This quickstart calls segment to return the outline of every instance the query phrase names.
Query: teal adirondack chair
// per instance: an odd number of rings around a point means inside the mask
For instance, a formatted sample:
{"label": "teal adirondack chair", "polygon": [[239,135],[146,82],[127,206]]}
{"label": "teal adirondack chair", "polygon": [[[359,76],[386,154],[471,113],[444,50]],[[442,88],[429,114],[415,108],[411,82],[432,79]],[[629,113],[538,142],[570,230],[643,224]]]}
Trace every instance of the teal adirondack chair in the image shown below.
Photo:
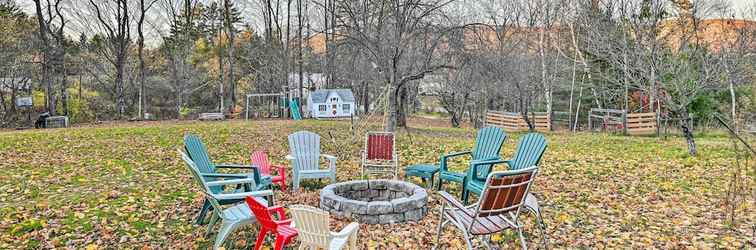
{"label": "teal adirondack chair", "polygon": [[[200,138],[195,135],[187,134],[184,138],[184,145],[186,151],[197,167],[205,181],[214,181],[220,179],[235,179],[253,178],[257,185],[246,189],[237,188],[237,191],[256,191],[269,189],[271,184],[269,179],[266,180],[262,178],[257,168],[251,165],[229,164],[214,164],[211,160],[204,144]],[[196,220],[196,224],[202,224],[208,211],[212,208],[210,201],[206,199],[200,212]],[[251,171],[244,173],[218,173],[217,168],[232,169],[239,169]],[[213,193],[217,193],[223,190],[223,186],[214,186],[209,190]],[[243,201],[243,198],[236,201],[221,201],[223,206],[228,202],[234,203]]]}
{"label": "teal adirondack chair", "polygon": [[[300,181],[304,179],[313,179],[330,178],[334,183],[336,179],[336,157],[331,155],[321,154],[320,139],[320,135],[307,131],[301,131],[288,135],[290,154],[285,157],[290,161],[293,174],[293,185],[295,192],[299,187]],[[320,169],[320,160],[321,156],[329,161],[329,165],[327,169]]]}
{"label": "teal adirondack chair", "polygon": [[[540,161],[547,147],[547,142],[545,136],[539,133],[528,133],[521,138],[518,144],[516,151],[511,159],[507,160],[498,160],[485,162],[491,164],[495,164],[506,163],[508,166],[508,170],[518,170],[540,165]],[[466,186],[466,193],[463,194],[463,200],[467,205],[470,192],[480,195],[485,185],[485,179],[471,178],[468,179]],[[525,202],[525,207],[532,211],[536,216],[542,227],[542,222],[540,213],[540,209],[537,198],[531,193],[529,193]]]}
{"label": "teal adirondack chair", "polygon": [[[192,174],[194,179],[200,187],[206,198],[214,209],[212,216],[208,225],[206,236],[210,235],[213,227],[218,220],[221,219],[221,225],[214,242],[213,249],[219,249],[222,244],[225,240],[236,228],[257,222],[255,218],[247,204],[243,201],[245,197],[251,196],[264,204],[268,204],[273,201],[273,192],[270,190],[246,192],[222,193],[211,191],[226,185],[255,185],[254,178],[249,178],[214,181],[206,181],[194,162],[183,152],[179,149],[179,154],[185,162],[187,167]],[[223,204],[231,204],[224,208]]]}
{"label": "teal adirondack chair", "polygon": [[[444,181],[454,182],[462,184],[463,188],[463,195],[465,192],[465,183],[468,175],[472,174],[480,178],[485,179],[491,170],[491,164],[484,163],[487,161],[500,159],[500,151],[507,136],[506,132],[502,129],[497,127],[486,127],[479,130],[476,137],[475,145],[472,151],[452,153],[441,156],[439,165],[440,171],[438,190],[441,190]],[[448,160],[454,157],[458,157],[463,155],[471,155],[472,159],[469,168],[463,173],[450,171],[448,168]]]}

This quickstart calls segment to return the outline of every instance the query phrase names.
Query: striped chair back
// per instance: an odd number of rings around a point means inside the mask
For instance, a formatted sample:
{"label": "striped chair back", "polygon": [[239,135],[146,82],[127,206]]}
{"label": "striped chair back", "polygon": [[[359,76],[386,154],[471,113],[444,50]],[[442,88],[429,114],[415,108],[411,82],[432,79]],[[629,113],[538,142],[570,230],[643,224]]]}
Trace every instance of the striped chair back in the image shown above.
{"label": "striped chair back", "polygon": [[271,165],[268,159],[268,154],[264,151],[256,151],[252,153],[251,157],[251,161],[254,166],[258,167],[259,171],[263,175],[271,176]]}
{"label": "striped chair back", "polygon": [[[493,172],[488,177],[479,202],[477,206],[476,219],[481,225],[486,225],[480,222],[488,217],[497,216],[510,213],[512,220],[506,220],[511,224],[516,224],[516,219],[519,213],[539,168],[533,167],[518,170],[502,171]],[[473,222],[470,227],[470,231],[477,224]]]}
{"label": "striped chair back", "polygon": [[299,231],[299,240],[308,243],[308,245],[314,245],[326,248],[330,245],[331,235],[329,227],[329,213],[320,209],[314,207],[302,205],[293,205],[289,207],[296,226]]}
{"label": "striped chair back", "polygon": [[319,170],[319,160],[321,152],[320,149],[320,135],[307,131],[299,131],[288,136],[289,147],[290,149],[290,154],[295,157],[293,168],[298,171],[307,170]]}
{"label": "striped chair back", "polygon": [[273,229],[277,228],[277,225],[267,207],[259,201],[251,196],[246,196],[245,200],[250,209],[251,210],[262,227],[266,228]]}
{"label": "striped chair back", "polygon": [[514,170],[521,169],[533,166],[538,166],[547,147],[547,142],[545,136],[539,133],[528,133],[519,140],[516,152],[515,152],[510,166],[510,170]]}
{"label": "striped chair back", "polygon": [[199,137],[195,135],[191,134],[186,134],[184,137],[184,143],[185,149],[189,156],[196,165],[200,172],[205,173],[215,173],[215,167],[212,162],[208,154],[207,148]]}
{"label": "striped chair back", "polygon": [[394,160],[393,158],[395,150],[395,141],[394,134],[390,132],[369,132],[366,137],[365,147],[366,149],[367,160],[388,160],[386,161]]}
{"label": "striped chair back", "polygon": [[[500,159],[500,151],[507,137],[506,133],[502,128],[491,126],[479,130],[477,134],[475,144],[471,154],[472,156],[472,160],[495,160]],[[491,170],[492,165],[487,165],[480,168],[483,171],[478,171],[475,177],[482,180],[487,177]]]}

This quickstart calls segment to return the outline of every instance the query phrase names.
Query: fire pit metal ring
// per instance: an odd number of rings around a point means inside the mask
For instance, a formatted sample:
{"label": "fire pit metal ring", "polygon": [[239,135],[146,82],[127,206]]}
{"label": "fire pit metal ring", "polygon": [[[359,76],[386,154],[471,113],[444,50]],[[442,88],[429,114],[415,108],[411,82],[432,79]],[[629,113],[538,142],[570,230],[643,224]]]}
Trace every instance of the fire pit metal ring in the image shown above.
{"label": "fire pit metal ring", "polygon": [[320,193],[320,208],[330,212],[332,216],[340,218],[353,218],[363,223],[370,224],[380,224],[399,223],[407,221],[417,221],[423,218],[428,212],[427,206],[428,194],[426,190],[421,187],[411,183],[397,180],[372,180],[368,181],[362,180],[351,181],[331,184],[322,189]]}

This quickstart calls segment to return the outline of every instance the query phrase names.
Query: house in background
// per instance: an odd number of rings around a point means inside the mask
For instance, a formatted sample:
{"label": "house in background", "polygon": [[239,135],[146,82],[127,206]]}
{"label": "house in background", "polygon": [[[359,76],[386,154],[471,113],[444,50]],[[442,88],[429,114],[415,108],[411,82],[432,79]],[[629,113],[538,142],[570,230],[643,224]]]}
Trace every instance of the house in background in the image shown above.
{"label": "house in background", "polygon": [[311,92],[307,99],[308,106],[308,110],[312,118],[319,119],[352,117],[355,113],[356,105],[354,96],[351,90],[347,89],[322,89]]}

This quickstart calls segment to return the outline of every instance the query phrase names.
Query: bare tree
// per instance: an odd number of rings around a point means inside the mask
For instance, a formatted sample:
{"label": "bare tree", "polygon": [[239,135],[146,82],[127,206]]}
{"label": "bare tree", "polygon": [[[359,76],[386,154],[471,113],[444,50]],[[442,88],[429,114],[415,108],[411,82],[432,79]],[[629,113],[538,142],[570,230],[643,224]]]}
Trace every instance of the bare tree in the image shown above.
{"label": "bare tree", "polygon": [[366,51],[368,59],[373,63],[380,74],[383,82],[388,85],[388,97],[386,117],[384,127],[385,131],[394,131],[396,127],[406,126],[406,104],[408,100],[407,84],[412,81],[422,79],[427,75],[437,70],[451,67],[446,63],[433,60],[445,33],[455,28],[440,22],[447,21],[443,9],[454,0],[394,0],[390,1],[376,0],[363,0],[361,1],[337,1],[333,10],[336,16],[336,22],[331,35],[335,39],[346,38],[350,46],[356,46]]}
{"label": "bare tree", "polygon": [[[64,46],[65,40],[65,36],[64,32],[67,21],[62,11],[62,0],[47,1],[43,3],[39,0],[34,0],[35,7],[38,24],[39,39],[42,43],[42,81],[45,86],[46,92],[46,108],[52,115],[56,115],[56,100],[54,90],[54,79],[60,76],[54,72],[60,72],[60,69],[64,63],[65,53]],[[65,80],[65,74],[62,74],[61,79]],[[63,91],[66,91],[64,86]]]}

